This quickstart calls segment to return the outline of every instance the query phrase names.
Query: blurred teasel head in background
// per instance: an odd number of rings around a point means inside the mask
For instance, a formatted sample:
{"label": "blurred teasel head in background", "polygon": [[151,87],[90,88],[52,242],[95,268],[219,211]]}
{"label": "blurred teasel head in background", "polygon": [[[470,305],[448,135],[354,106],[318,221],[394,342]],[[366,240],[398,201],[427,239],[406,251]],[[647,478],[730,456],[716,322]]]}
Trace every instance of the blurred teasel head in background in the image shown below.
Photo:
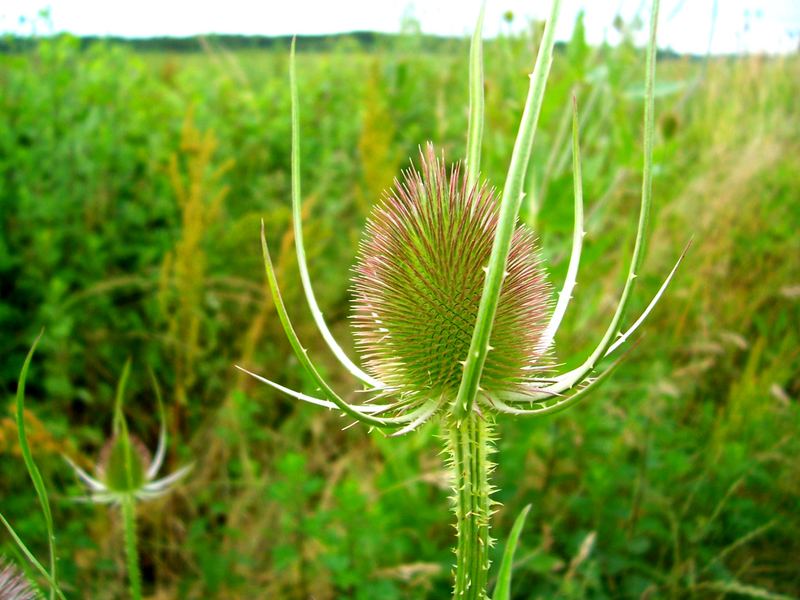
{"label": "blurred teasel head in background", "polygon": [[90,493],[88,497],[78,498],[96,503],[119,504],[127,497],[131,496],[140,501],[150,500],[165,495],[191,470],[193,465],[188,465],[161,479],[156,478],[163,465],[166,454],[167,440],[166,418],[159,387],[153,376],[153,383],[158,405],[160,421],[160,430],[158,444],[154,456],[139,438],[129,432],[127,422],[122,411],[123,396],[130,370],[130,361],[124,368],[118,384],[112,434],[101,449],[95,469],[95,477],[89,474],[68,457],[63,456],[77,476],[87,487]]}
{"label": "blurred teasel head in background", "polygon": [[35,600],[37,596],[31,587],[28,581],[15,564],[7,562],[5,558],[0,556],[0,600]]}

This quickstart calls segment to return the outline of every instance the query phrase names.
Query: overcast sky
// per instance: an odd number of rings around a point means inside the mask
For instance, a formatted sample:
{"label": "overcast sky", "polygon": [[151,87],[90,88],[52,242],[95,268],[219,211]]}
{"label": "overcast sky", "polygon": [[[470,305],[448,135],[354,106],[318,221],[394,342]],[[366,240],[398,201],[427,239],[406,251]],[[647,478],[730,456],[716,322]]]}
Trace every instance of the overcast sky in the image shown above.
{"label": "overcast sky", "polygon": [[[204,2],[200,0],[143,0],[121,2],[116,0],[0,0],[0,31],[28,35],[34,30],[39,34],[67,31],[79,35],[110,35],[130,37],[179,36],[214,33],[277,35],[286,34],[313,34],[363,30],[398,32],[404,15],[411,15],[420,22],[423,32],[444,35],[466,35],[473,27],[481,0],[229,0]],[[730,53],[744,51],[777,53],[797,50],[800,31],[800,0],[662,0],[659,45],[681,52],[705,53],[713,23],[712,53]],[[577,12],[585,10],[589,41],[616,40],[610,26],[616,13],[629,20],[641,9],[646,16],[650,4],[649,0],[564,0],[558,33],[560,39],[569,37]],[[550,4],[548,0],[487,0],[486,35],[493,36],[506,26],[502,17],[507,10],[514,14],[513,28],[520,29],[532,18],[544,18]],[[43,8],[50,8],[49,24],[34,17]]]}

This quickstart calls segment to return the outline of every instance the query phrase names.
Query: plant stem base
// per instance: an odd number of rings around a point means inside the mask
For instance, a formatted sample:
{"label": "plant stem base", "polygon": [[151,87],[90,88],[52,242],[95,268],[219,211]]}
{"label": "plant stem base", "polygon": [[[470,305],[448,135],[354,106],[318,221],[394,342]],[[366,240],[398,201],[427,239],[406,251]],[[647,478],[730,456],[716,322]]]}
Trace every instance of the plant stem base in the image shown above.
{"label": "plant stem base", "polygon": [[454,510],[456,514],[458,540],[456,550],[456,567],[453,597],[457,600],[485,600],[488,575],[490,546],[489,525],[491,504],[490,495],[492,491],[489,481],[489,475],[494,466],[488,458],[493,451],[491,439],[491,424],[484,417],[474,412],[462,420],[451,419],[446,423],[448,447],[454,479]]}

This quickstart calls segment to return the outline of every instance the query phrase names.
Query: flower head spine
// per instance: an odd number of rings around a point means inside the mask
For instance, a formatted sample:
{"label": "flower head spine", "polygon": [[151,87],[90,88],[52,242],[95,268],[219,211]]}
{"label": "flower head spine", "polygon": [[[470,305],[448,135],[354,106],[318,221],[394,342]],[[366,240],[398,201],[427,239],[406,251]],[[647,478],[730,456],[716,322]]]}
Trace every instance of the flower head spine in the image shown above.
{"label": "flower head spine", "polygon": [[34,600],[37,596],[30,584],[18,567],[12,563],[7,561],[2,557],[0,557],[0,600]]}
{"label": "flower head spine", "polygon": [[[455,164],[448,174],[442,157],[438,159],[431,143],[421,153],[421,172],[409,168],[369,219],[355,269],[353,323],[357,345],[368,371],[401,396],[451,401],[456,395],[470,341],[498,219],[498,205],[495,192],[484,183],[470,187],[460,164]],[[496,391],[513,390],[524,382],[528,373],[545,365],[539,343],[549,315],[551,294],[532,233],[520,226],[514,234],[485,373],[483,387]]]}

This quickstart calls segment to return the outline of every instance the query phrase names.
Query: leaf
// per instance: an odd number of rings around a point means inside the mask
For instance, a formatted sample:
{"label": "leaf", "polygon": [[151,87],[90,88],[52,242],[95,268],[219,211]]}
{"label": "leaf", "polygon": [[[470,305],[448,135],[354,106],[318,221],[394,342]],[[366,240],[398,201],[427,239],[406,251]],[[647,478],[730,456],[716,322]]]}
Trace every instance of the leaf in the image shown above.
{"label": "leaf", "polygon": [[16,396],[16,420],[18,431],[20,447],[26,467],[34,485],[45,520],[50,552],[50,574],[52,578],[51,591],[51,598],[54,597],[57,581],[56,555],[52,516],[47,492],[39,470],[35,463],[27,440],[24,419],[25,386],[28,372],[33,355],[44,331],[42,330],[35,340],[25,360],[19,377]]}
{"label": "leaf", "polygon": [[509,600],[510,595],[512,571],[514,555],[525,520],[532,506],[528,503],[523,509],[517,517],[512,528],[508,541],[505,548],[494,593],[493,600]]}
{"label": "leaf", "polygon": [[19,442],[23,459],[36,491],[45,521],[48,540],[50,559],[50,573],[46,572],[27,549],[8,523],[3,518],[3,522],[20,548],[36,568],[45,575],[51,587],[50,597],[54,598],[57,593],[61,598],[62,596],[58,587],[55,538],[51,511],[47,491],[40,472],[34,461],[27,438],[24,419],[25,403],[25,386],[30,365],[36,348],[44,332],[43,329],[34,341],[23,364],[18,381],[16,397],[16,422],[18,430]]}

